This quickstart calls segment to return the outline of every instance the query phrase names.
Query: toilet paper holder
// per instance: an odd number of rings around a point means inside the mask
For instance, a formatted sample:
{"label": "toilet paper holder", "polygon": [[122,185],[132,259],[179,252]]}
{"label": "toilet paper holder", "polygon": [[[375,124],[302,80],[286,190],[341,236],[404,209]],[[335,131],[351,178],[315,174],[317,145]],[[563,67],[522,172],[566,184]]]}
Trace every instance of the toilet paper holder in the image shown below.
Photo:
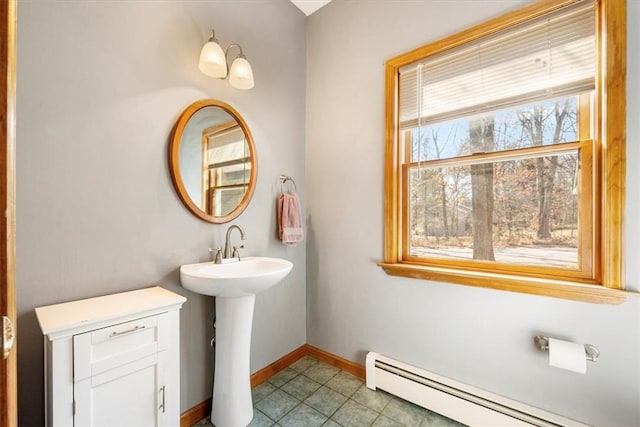
{"label": "toilet paper holder", "polygon": [[[598,348],[593,345],[589,344],[584,344],[586,359],[595,363],[600,355],[600,352]],[[549,338],[539,335],[535,335],[534,340],[535,346],[542,351],[548,351],[549,347]]]}

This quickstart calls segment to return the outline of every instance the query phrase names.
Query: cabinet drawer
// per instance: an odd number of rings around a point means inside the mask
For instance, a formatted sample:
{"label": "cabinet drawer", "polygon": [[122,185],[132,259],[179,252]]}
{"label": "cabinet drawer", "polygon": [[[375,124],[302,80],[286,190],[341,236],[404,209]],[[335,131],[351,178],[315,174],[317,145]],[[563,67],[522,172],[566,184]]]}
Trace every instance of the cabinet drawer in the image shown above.
{"label": "cabinet drawer", "polygon": [[148,356],[154,354],[167,348],[167,313],[139,319],[76,335],[73,338],[74,364],[74,382],[78,381]]}

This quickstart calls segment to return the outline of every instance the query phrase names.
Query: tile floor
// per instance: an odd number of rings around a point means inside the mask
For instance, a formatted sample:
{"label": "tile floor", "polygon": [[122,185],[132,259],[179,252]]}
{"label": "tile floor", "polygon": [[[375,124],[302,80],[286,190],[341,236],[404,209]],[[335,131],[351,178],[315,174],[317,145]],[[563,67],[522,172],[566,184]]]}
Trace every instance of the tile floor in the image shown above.
{"label": "tile floor", "polygon": [[[254,418],[248,427],[314,427],[318,426],[333,427],[421,427],[434,426],[442,427],[463,426],[454,421],[395,397],[383,391],[374,391],[367,389],[362,380],[331,366],[318,361],[311,357],[305,356],[252,390],[254,409]],[[209,419],[204,419],[192,427],[212,426]]]}

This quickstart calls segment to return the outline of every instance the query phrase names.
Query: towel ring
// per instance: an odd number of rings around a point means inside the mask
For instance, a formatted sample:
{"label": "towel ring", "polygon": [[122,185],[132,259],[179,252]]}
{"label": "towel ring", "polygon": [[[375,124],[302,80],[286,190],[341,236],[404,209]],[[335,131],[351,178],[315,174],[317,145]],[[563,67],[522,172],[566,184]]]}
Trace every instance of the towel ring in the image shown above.
{"label": "towel ring", "polygon": [[[283,187],[285,183],[290,182],[293,186],[293,192],[297,192],[295,181],[289,176],[283,174],[279,176],[279,180],[281,184],[281,192],[285,192]],[[289,194],[293,193],[291,191],[291,187],[288,187],[289,193]]]}

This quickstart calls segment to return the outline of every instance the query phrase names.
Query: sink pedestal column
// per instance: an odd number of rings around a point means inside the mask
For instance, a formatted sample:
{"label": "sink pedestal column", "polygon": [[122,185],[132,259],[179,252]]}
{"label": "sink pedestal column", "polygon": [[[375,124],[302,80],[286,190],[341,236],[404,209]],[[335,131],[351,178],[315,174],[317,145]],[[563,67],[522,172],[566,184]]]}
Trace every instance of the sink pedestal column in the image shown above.
{"label": "sink pedestal column", "polygon": [[253,417],[253,410],[250,381],[250,350],[251,334],[255,295],[238,297],[216,297],[216,330],[215,353],[215,365],[211,420],[216,427],[246,427],[251,421]]}

